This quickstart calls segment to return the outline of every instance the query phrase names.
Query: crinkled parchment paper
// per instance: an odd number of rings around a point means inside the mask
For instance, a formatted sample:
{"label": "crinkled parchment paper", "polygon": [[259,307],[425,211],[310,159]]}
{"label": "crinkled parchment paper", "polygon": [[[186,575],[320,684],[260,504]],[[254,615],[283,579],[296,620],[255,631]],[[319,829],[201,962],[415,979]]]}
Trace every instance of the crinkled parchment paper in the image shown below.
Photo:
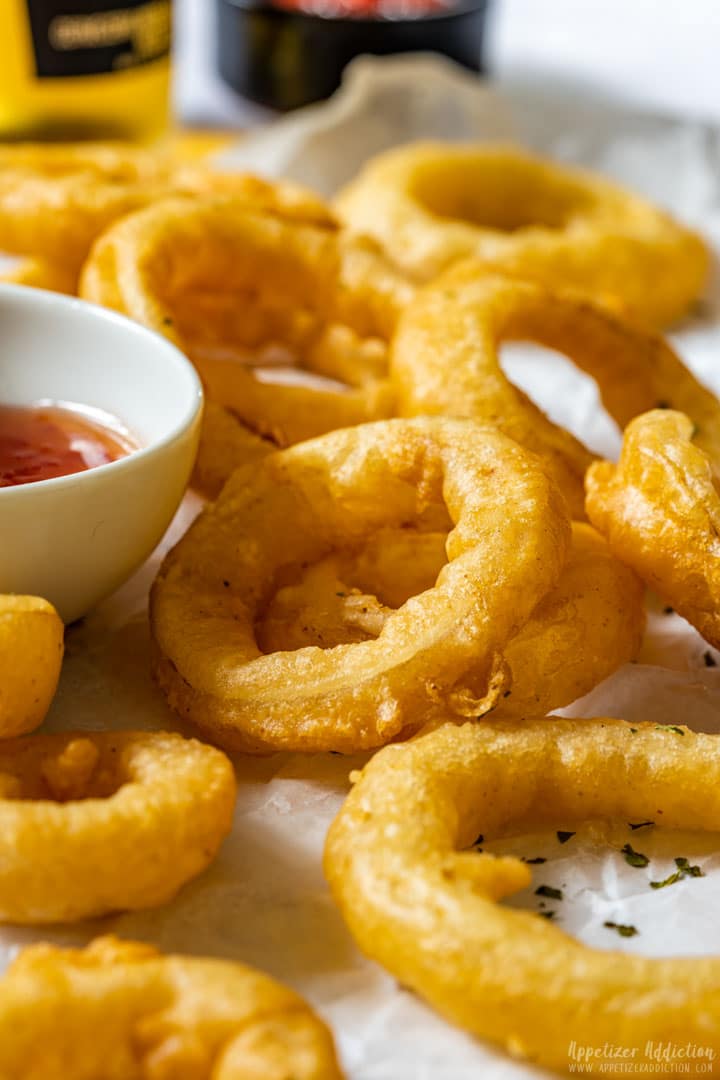
{"label": "crinkled parchment paper", "polygon": [[[238,760],[240,790],[234,831],[214,866],[163,910],[115,917],[44,933],[6,928],[0,931],[0,957],[4,963],[16,947],[40,937],[75,944],[107,931],[156,942],[163,949],[241,959],[285,980],[309,997],[333,1027],[351,1080],[464,1080],[477,1077],[516,1078],[541,1074],[480,1044],[446,1024],[385,973],[359,955],[332,904],[322,877],[320,858],[325,831],[342,800],[352,760],[332,755],[303,758],[282,755],[260,760]],[[392,61],[363,60],[354,67],[343,91],[330,103],[293,116],[248,139],[225,158],[225,166],[293,176],[329,194],[354,172],[368,154],[412,137],[517,138],[559,158],[596,167],[669,206],[720,244],[720,155],[717,135],[703,127],[525,96],[511,89],[500,100],[477,80],[439,61],[406,58]],[[512,902],[536,909],[535,886],[545,884],[562,888],[563,901],[545,901],[560,925],[594,946],[658,955],[720,952],[717,912],[720,901],[720,846],[696,835],[656,835],[647,828],[603,834],[584,828],[562,845],[553,834],[507,840],[493,846],[549,860],[536,867],[534,888]],[[172,725],[172,721],[148,675],[145,597],[160,557],[159,551],[138,576],[82,624],[70,629],[62,685],[47,725],[50,729]],[[648,631],[640,662],[623,669],[566,712],[576,716],[609,715],[720,730],[720,670],[718,658],[684,622],[651,599]],[[503,354],[513,374],[549,411],[602,453],[615,454],[619,436],[598,406],[595,387],[552,353],[538,378],[538,350],[517,346]],[[708,384],[720,391],[720,308],[715,292],[674,338],[684,358]],[[652,891],[648,881],[669,875],[679,854],[702,866],[706,875]],[[200,504],[189,496],[162,548],[181,534]],[[630,868],[618,850],[627,841],[651,857],[648,868]],[[639,934],[624,939],[603,923],[634,924]]]}

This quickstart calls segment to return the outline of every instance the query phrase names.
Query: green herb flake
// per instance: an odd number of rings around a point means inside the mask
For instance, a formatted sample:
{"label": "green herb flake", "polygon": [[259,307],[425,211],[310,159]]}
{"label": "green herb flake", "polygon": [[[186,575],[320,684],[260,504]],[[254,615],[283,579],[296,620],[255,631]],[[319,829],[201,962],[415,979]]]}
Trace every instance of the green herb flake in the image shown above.
{"label": "green herb flake", "polygon": [[701,867],[694,865],[690,865],[688,859],[684,857],[676,857],[674,861],[678,869],[662,881],[650,881],[650,887],[654,889],[659,889],[673,884],[688,877],[701,877],[705,876],[704,872]]}
{"label": "green herb flake", "polygon": [[645,854],[635,851],[629,843],[626,843],[620,851],[624,856],[627,863],[634,868],[643,868],[647,866],[650,860]]}
{"label": "green herb flake", "polygon": [[557,831],[556,833],[559,843],[564,844],[568,842],[576,833],[572,831]]}
{"label": "green herb flake", "polygon": [[480,845],[484,843],[484,836],[483,834],[479,834],[475,840],[473,846],[475,846]]}
{"label": "green herb flake", "polygon": [[639,932],[635,926],[624,924],[618,924],[612,921],[605,921],[603,925],[607,928],[615,930],[620,936],[628,938],[638,935]]}
{"label": "green herb flake", "polygon": [[346,598],[347,596],[346,592],[339,591],[334,594],[338,597],[342,598]]}
{"label": "green herb flake", "polygon": [[547,885],[540,885],[535,891],[535,895],[561,901],[563,898],[563,894],[561,890]]}
{"label": "green herb flake", "polygon": [[680,871],[677,871],[670,875],[665,879],[661,881],[651,881],[650,885],[651,888],[656,890],[673,884],[680,880],[683,876]]}
{"label": "green herb flake", "polygon": [[534,857],[532,858],[524,857],[523,860],[526,864],[531,865],[535,865],[544,864],[548,860],[544,857]]}
{"label": "green herb flake", "polygon": [[556,916],[557,912],[554,910],[546,910],[548,911],[539,912],[540,916],[549,920],[553,920]]}
{"label": "green herb flake", "polygon": [[674,861],[676,865],[683,875],[683,876],[696,877],[701,877],[705,876],[704,871],[697,865],[690,865],[688,859],[683,857],[676,857]]}
{"label": "green herb flake", "polygon": [[634,727],[630,727],[630,733],[635,734],[638,732],[638,729]]}
{"label": "green herb flake", "polygon": [[630,829],[634,831],[635,830],[646,827],[654,826],[654,821],[642,821],[644,822],[632,823],[628,823]]}
{"label": "green herb flake", "polygon": [[685,736],[685,731],[680,727],[676,725],[655,725],[655,730],[671,732],[677,734],[681,736]]}

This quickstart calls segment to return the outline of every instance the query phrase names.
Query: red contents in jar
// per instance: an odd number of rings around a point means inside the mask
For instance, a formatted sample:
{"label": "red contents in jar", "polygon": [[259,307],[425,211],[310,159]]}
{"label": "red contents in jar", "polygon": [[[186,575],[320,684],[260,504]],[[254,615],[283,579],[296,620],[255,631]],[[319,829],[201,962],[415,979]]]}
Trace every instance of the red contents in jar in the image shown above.
{"label": "red contents in jar", "polygon": [[341,18],[374,19],[385,18],[395,20],[420,18],[424,16],[446,12],[457,6],[456,0],[272,0],[273,6],[290,11],[295,11],[327,18]]}
{"label": "red contents in jar", "polygon": [[0,405],[0,487],[14,486],[77,473],[117,460],[138,448],[126,435],[71,409],[55,406],[44,406],[21,407]]}

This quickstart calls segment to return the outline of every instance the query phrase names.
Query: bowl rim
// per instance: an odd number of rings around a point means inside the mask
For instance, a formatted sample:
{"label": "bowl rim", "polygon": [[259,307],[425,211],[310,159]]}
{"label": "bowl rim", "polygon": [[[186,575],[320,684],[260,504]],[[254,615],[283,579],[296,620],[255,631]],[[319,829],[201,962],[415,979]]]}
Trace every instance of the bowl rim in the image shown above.
{"label": "bowl rim", "polygon": [[166,354],[166,358],[177,371],[183,375],[188,384],[188,404],[180,418],[164,435],[115,460],[80,472],[17,485],[0,486],[0,500],[26,498],[40,489],[48,492],[85,483],[97,482],[96,478],[136,467],[175,442],[199,422],[204,406],[204,395],[201,381],[193,364],[177,346],[161,335],[120,313],[76,297],[28,286],[0,282],[0,303],[6,298],[31,312],[39,306],[48,309],[58,308],[78,312],[80,319],[88,317],[119,327],[121,332],[145,341]]}

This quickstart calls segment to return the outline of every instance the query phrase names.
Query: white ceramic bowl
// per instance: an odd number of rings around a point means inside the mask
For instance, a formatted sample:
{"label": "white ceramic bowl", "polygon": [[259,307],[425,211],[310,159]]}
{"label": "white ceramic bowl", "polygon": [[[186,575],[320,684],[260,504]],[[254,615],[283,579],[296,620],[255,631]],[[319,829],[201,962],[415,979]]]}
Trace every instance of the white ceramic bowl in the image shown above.
{"label": "white ceramic bowl", "polygon": [[177,349],[161,337],[110,311],[56,293],[0,284],[0,404],[27,405],[45,398],[96,407],[119,419],[140,442],[141,449],[114,462],[73,475],[23,485],[0,488],[0,592],[30,593],[50,599],[67,623],[80,617],[118,586],[146,559],[162,536],[182,498],[196,454],[202,408],[202,390],[193,366]]}

